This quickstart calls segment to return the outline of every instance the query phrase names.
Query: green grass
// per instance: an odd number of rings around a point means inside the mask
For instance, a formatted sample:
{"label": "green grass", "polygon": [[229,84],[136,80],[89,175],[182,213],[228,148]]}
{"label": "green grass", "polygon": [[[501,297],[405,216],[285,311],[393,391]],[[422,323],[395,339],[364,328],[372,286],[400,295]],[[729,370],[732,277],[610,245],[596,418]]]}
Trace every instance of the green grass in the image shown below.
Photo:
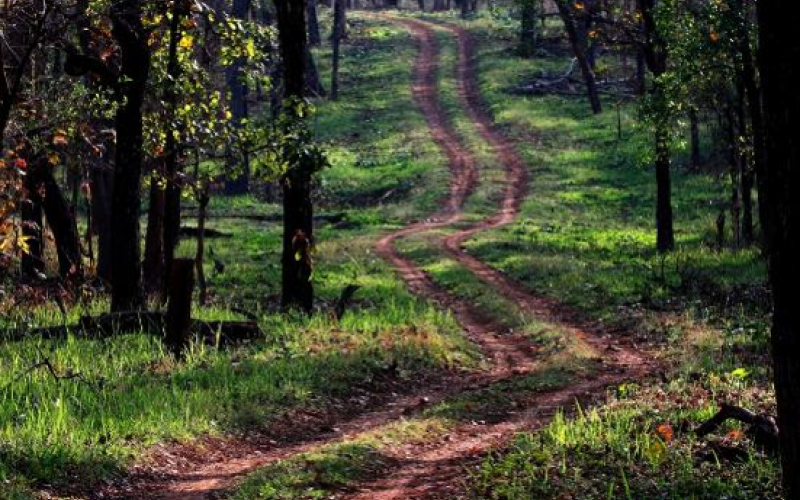
{"label": "green grass", "polygon": [[713,250],[714,223],[727,193],[714,177],[687,173],[681,166],[681,154],[677,154],[673,188],[678,251],[663,259],[655,253],[654,209],[655,199],[654,175],[649,163],[650,142],[646,132],[632,124],[636,112],[634,104],[622,106],[624,140],[617,139],[617,115],[608,101],[606,114],[592,116],[583,98],[554,96],[526,97],[509,93],[516,84],[551,68],[555,59],[562,65],[565,60],[557,58],[527,60],[515,57],[505,49],[507,41],[476,27],[482,41],[480,59],[481,90],[498,124],[512,137],[531,168],[531,190],[517,224],[480,235],[466,245],[470,252],[533,288],[606,320],[618,314],[619,308],[636,304],[656,310],[695,308],[701,314],[704,307],[718,306],[708,296],[708,289],[719,289],[719,295],[741,287],[758,292],[765,280],[765,268],[757,250]]}
{"label": "green grass", "polygon": [[[507,451],[490,457],[471,476],[471,498],[486,500],[518,500],[534,498],[636,499],[705,500],[725,498],[739,500],[780,498],[777,463],[764,455],[743,438],[735,426],[723,429],[720,436],[698,441],[688,428],[711,417],[716,408],[709,400],[723,395],[753,402],[752,395],[734,376],[705,382],[706,388],[677,382],[648,388],[624,387],[601,408],[586,410],[578,408],[576,417],[568,418],[560,414],[537,434],[520,434]],[[742,452],[741,459],[731,461],[717,448],[709,446],[710,442],[722,446],[737,446]],[[708,385],[716,385],[714,395]]]}

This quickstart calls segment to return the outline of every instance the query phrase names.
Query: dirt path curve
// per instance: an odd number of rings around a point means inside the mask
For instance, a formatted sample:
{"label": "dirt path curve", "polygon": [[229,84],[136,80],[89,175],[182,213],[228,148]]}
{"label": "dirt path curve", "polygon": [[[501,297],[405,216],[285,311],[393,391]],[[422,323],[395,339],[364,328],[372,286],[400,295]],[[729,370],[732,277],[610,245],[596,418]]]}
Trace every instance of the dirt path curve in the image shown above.
{"label": "dirt path curve", "polygon": [[[503,333],[503,329],[471,304],[442,290],[414,263],[398,253],[394,244],[401,238],[453,225],[461,219],[463,207],[478,181],[475,157],[453,128],[442,109],[437,82],[440,55],[433,24],[407,18],[381,16],[407,28],[418,41],[420,48],[415,70],[414,97],[430,128],[433,139],[446,155],[451,172],[451,185],[443,210],[424,221],[406,227],[379,240],[376,251],[390,262],[413,292],[436,301],[452,311],[468,335],[492,362],[488,372],[465,375],[453,374],[431,381],[403,396],[392,394],[379,395],[363,408],[345,408],[312,418],[292,414],[284,427],[271,434],[214,440],[199,449],[182,450],[167,446],[152,453],[158,463],[143,466],[124,481],[98,491],[92,498],[135,498],[139,500],[208,500],[230,490],[248,473],[275,462],[334,443],[346,441],[468,390],[472,391],[534,371],[538,361],[528,339]],[[459,426],[436,442],[406,446],[394,451],[397,465],[389,476],[358,486],[356,493],[336,497],[378,500],[456,497],[465,465],[505,442],[516,432],[541,425],[560,408],[571,405],[577,399],[595,398],[604,388],[625,378],[638,378],[647,372],[647,362],[628,347],[613,345],[603,333],[586,327],[575,315],[553,302],[536,296],[502,274],[462,251],[461,244],[478,232],[511,223],[519,213],[519,207],[527,191],[527,169],[511,144],[494,130],[491,118],[483,112],[472,63],[473,47],[469,35],[458,27],[445,26],[457,39],[459,48],[458,95],[472,122],[507,170],[506,187],[500,210],[485,221],[440,241],[442,248],[500,294],[532,312],[557,322],[610,358],[594,376],[582,378],[567,388],[541,393],[528,400],[515,401],[519,406],[491,423],[472,422]]]}
{"label": "dirt path curve", "polygon": [[[474,66],[474,44],[468,32],[458,26],[386,16],[390,20],[405,26],[422,42],[422,58],[436,53],[424,46],[435,38],[435,26],[448,31],[455,37],[458,47],[458,84],[461,103],[473,125],[506,170],[504,194],[499,211],[480,223],[445,238],[441,243],[448,255],[494,289],[497,293],[538,317],[558,324],[560,329],[592,346],[598,352],[609,357],[598,374],[580,380],[568,387],[540,395],[527,401],[518,401],[521,411],[509,413],[501,422],[480,425],[468,424],[455,429],[439,442],[407,446],[395,453],[398,464],[390,476],[359,486],[359,492],[341,497],[352,500],[457,499],[463,484],[464,467],[506,442],[517,432],[540,426],[559,409],[572,405],[576,400],[596,398],[609,385],[626,378],[640,378],[649,372],[650,361],[634,349],[616,344],[601,329],[585,324],[576,313],[553,301],[538,295],[462,250],[463,243],[480,232],[508,225],[515,221],[528,190],[528,170],[512,143],[496,130],[492,119],[484,110]],[[530,369],[532,361],[518,339],[497,335],[493,325],[475,317],[474,308],[443,292],[416,266],[397,252],[393,244],[399,238],[438,227],[459,220],[455,212],[445,223],[433,222],[414,225],[382,239],[377,249],[393,263],[410,288],[449,307],[482,349],[496,361],[492,371],[497,376],[520,375]],[[474,165],[472,154],[462,151],[459,156]],[[451,168],[456,176],[459,169],[451,157]],[[442,149],[447,152],[453,148],[447,143]],[[458,137],[447,137],[455,144]],[[470,177],[471,184],[478,181]]]}

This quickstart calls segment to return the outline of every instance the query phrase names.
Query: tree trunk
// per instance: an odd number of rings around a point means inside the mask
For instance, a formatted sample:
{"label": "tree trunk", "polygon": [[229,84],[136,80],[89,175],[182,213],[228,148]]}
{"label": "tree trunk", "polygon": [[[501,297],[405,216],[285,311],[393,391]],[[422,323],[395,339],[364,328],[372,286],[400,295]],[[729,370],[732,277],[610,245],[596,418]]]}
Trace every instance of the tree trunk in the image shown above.
{"label": "tree trunk", "polygon": [[729,171],[731,186],[731,202],[730,206],[731,218],[731,224],[734,247],[738,248],[741,243],[741,184],[740,180],[741,164],[741,157],[733,110],[732,111],[733,104],[729,98],[725,106],[725,124],[727,136],[727,140]]}
{"label": "tree trunk", "polygon": [[[231,96],[230,104],[233,124],[237,128],[241,127],[242,121],[247,118],[249,114],[247,98],[248,90],[243,78],[241,60],[237,60],[226,71],[227,81]],[[225,194],[230,195],[242,195],[249,192],[250,167],[248,154],[235,155],[231,150],[228,155],[228,164],[225,187]],[[237,19],[247,19],[250,9],[251,0],[234,0],[232,14]]]}
{"label": "tree trunk", "polygon": [[536,35],[537,13],[536,4],[538,0],[521,0],[521,18],[520,41],[520,54],[524,57],[529,57],[533,56],[535,51]]}
{"label": "tree trunk", "polygon": [[121,54],[121,73],[125,79],[121,86],[121,94],[124,98],[117,110],[115,120],[117,138],[112,209],[114,220],[111,237],[113,278],[112,311],[125,311],[139,309],[142,305],[139,214],[143,150],[143,131],[142,108],[150,66],[150,55],[147,43],[147,35],[142,24],[142,0],[119,0],[112,5],[112,33],[119,45]]}
{"label": "tree trunk", "polygon": [[795,134],[800,126],[800,67],[797,63],[797,55],[800,51],[800,39],[796,34],[796,28],[800,22],[800,3],[795,0],[773,0],[757,3],[760,38],[760,58],[764,105],[766,167],[763,172],[765,178],[760,187],[764,188],[765,212],[770,223],[767,229],[768,251],[770,258],[770,274],[774,303],[772,339],[775,387],[777,397],[784,490],[784,498],[796,500],[800,497],[800,386],[797,382],[800,378],[800,314],[797,309],[797,286],[800,281],[800,266],[797,259],[800,254],[800,214],[796,200],[800,187],[800,143]]}
{"label": "tree trunk", "polygon": [[166,329],[165,344],[177,358],[182,358],[185,348],[189,345],[190,330],[192,325],[191,312],[191,306],[194,284],[193,273],[195,262],[190,259],[176,259],[170,271],[168,293],[168,308],[166,318]]}
{"label": "tree trunk", "polygon": [[[165,194],[161,183],[164,173],[163,167],[155,172],[151,181],[149,202],[147,227],[145,239],[145,248],[143,264],[143,280],[145,290],[149,292],[159,292],[163,289],[164,267],[164,228]],[[155,161],[160,163],[160,159]]]}
{"label": "tree trunk", "polygon": [[[752,189],[755,183],[759,183],[759,218],[763,234],[767,233],[766,228],[769,221],[763,210],[765,202],[766,188],[762,184],[765,177],[765,155],[763,110],[757,72],[755,65],[755,60],[751,47],[751,38],[748,30],[749,20],[749,13],[741,0],[734,0],[733,5],[742,20],[739,24],[739,39],[742,61],[741,78],[743,83],[751,127],[752,141],[752,169],[748,164],[748,168],[742,180],[745,198],[752,198]],[[744,231],[745,240],[749,243],[755,242],[755,234],[752,207],[749,215],[745,212]],[[752,200],[748,203],[752,206]]]}
{"label": "tree trunk", "polygon": [[656,0],[638,0],[639,9],[642,15],[643,32],[645,40],[642,49],[646,63],[654,78],[652,91],[653,99],[657,106],[654,132],[655,138],[655,152],[657,195],[656,217],[657,233],[657,249],[661,254],[671,251],[675,248],[673,221],[673,213],[671,199],[671,181],[670,176],[671,160],[669,130],[669,112],[668,101],[664,84],[659,79],[667,71],[667,55],[665,45],[658,31],[654,15]]}
{"label": "tree trunk", "polygon": [[45,271],[45,266],[43,248],[43,217],[41,204],[28,193],[21,206],[22,233],[28,244],[28,252],[23,254],[21,262],[21,267],[23,275],[29,277],[35,277]]}
{"label": "tree trunk", "polygon": [[340,57],[340,50],[345,21],[345,8],[346,10],[345,0],[334,0],[334,15],[332,39],[332,61],[331,84],[331,91],[330,96],[331,100],[338,100],[339,94],[339,79]]}
{"label": "tree trunk", "polygon": [[[282,178],[284,213],[282,269],[282,304],[285,308],[300,307],[310,314],[313,304],[313,287],[307,272],[306,259],[302,251],[308,252],[310,243],[313,238],[313,208],[311,202],[311,174],[303,164],[290,165],[290,171]],[[290,100],[302,99],[306,80],[306,66],[307,54],[305,20],[303,7],[291,0],[275,0],[276,6],[281,53],[283,64],[284,82],[286,98]],[[284,113],[291,113],[290,119],[302,119],[295,115],[295,106],[284,106]]]}
{"label": "tree trunk", "polygon": [[[179,100],[177,85],[181,77],[181,70],[178,54],[178,48],[181,37],[181,27],[184,19],[188,13],[180,2],[176,2],[170,24],[170,29],[167,68],[168,83],[165,90],[165,98],[167,131],[164,148],[164,173],[166,181],[166,186],[164,194],[164,215],[163,234],[164,256],[164,284],[168,284],[167,279],[171,274],[171,268],[177,246],[179,242],[179,236],[181,220],[181,201],[183,185],[180,173],[181,168],[180,161],[182,147],[180,134],[183,127],[177,118],[177,111]],[[161,296],[166,298],[166,293]]]}
{"label": "tree trunk", "polygon": [[306,46],[305,51],[305,58],[306,91],[306,95],[313,97],[323,97],[326,95],[326,91],[322,82],[312,53],[307,44]]}
{"label": "tree trunk", "polygon": [[573,8],[565,2],[567,0],[557,0],[556,3],[576,59],[581,70],[587,90],[588,99],[593,113],[598,114],[602,112],[602,105],[597,88],[595,75],[587,55],[588,47],[588,40],[579,33],[571,9]]}
{"label": "tree trunk", "polygon": [[66,279],[82,275],[82,264],[80,248],[80,239],[75,219],[70,206],[54,178],[52,167],[45,159],[39,159],[29,170],[25,180],[26,190],[34,204],[40,206],[54,235],[59,265],[59,273],[61,277]]}
{"label": "tree trunk", "polygon": [[308,41],[311,46],[316,47],[320,45],[322,41],[321,37],[318,17],[317,0],[306,0],[307,12],[308,36]]}
{"label": "tree trunk", "polygon": [[656,125],[655,138],[656,142],[655,149],[655,161],[657,188],[656,225],[657,229],[657,250],[661,253],[671,252],[674,248],[673,212],[671,200],[671,167],[668,124],[660,120]]}
{"label": "tree trunk", "polygon": [[691,167],[695,169],[699,168],[701,164],[701,154],[700,135],[698,114],[696,109],[692,108],[689,112],[690,134],[691,156]]}
{"label": "tree trunk", "polygon": [[91,197],[92,229],[97,236],[97,263],[96,276],[107,283],[112,283],[111,255],[112,251],[111,239],[112,227],[111,197],[113,192],[113,170],[101,165],[94,165],[91,170]]}
{"label": "tree trunk", "polygon": [[197,244],[195,263],[199,292],[199,302],[201,306],[205,306],[207,302],[207,287],[204,269],[205,249],[205,227],[207,216],[207,208],[210,200],[209,189],[210,187],[208,183],[203,183],[198,194],[198,211]]}

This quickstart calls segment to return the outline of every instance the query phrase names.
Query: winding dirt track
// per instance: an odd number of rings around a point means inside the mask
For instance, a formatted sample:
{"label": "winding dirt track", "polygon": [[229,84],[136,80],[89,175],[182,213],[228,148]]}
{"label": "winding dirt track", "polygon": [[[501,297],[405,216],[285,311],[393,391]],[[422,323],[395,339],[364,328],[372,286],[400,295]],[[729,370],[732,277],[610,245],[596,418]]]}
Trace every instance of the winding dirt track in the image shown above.
{"label": "winding dirt track", "polygon": [[506,170],[504,196],[499,210],[484,221],[441,240],[441,249],[502,295],[525,310],[558,325],[559,329],[585,341],[602,357],[602,366],[593,376],[581,378],[569,386],[516,401],[517,407],[489,423],[463,423],[437,442],[410,445],[387,452],[395,465],[389,475],[357,486],[356,490],[335,497],[364,500],[457,498],[462,485],[464,467],[483,454],[507,442],[517,432],[544,424],[558,409],[572,405],[576,399],[594,399],[610,384],[646,375],[652,365],[635,350],[612,342],[605,332],[581,321],[579,317],[559,304],[539,296],[463,251],[462,243],[478,233],[514,222],[528,189],[527,168],[511,143],[495,130],[492,120],[483,110],[474,69],[473,43],[468,33],[457,27],[386,15],[381,17],[406,27],[418,41],[420,48],[415,70],[414,96],[436,143],[446,155],[451,172],[451,185],[443,210],[426,220],[406,227],[381,239],[376,246],[378,253],[390,262],[413,292],[433,300],[451,310],[468,335],[493,363],[488,372],[465,375],[452,375],[428,383],[403,397],[389,396],[372,402],[366,409],[341,411],[337,414],[326,415],[322,429],[316,419],[310,425],[296,424],[278,443],[263,436],[226,443],[211,443],[212,453],[179,454],[176,460],[164,459],[140,474],[135,473],[127,482],[110,488],[94,498],[134,498],[148,500],[206,500],[232,489],[244,475],[266,465],[332,443],[345,441],[421,410],[420,399],[425,396],[427,404],[435,404],[460,393],[518,377],[535,370],[538,361],[535,350],[527,339],[506,333],[471,304],[442,290],[413,262],[400,255],[394,244],[401,238],[453,225],[461,219],[463,207],[478,181],[476,159],[457,134],[442,109],[437,83],[439,55],[435,29],[447,29],[457,41],[459,53],[458,76],[459,99],[475,127]]}

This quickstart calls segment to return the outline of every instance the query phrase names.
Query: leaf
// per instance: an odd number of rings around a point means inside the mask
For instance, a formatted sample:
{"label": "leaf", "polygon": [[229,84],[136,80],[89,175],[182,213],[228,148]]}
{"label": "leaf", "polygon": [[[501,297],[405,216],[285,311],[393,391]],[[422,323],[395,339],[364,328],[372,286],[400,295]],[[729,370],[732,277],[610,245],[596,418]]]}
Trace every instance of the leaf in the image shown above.
{"label": "leaf", "polygon": [[750,375],[750,373],[747,369],[743,368],[738,368],[729,373],[732,378],[742,380],[746,378]]}
{"label": "leaf", "polygon": [[194,38],[190,35],[184,35],[181,39],[179,43],[180,48],[188,49],[192,48],[194,43]]}
{"label": "leaf", "polygon": [[656,431],[659,436],[663,441],[663,442],[667,444],[671,442],[674,436],[674,432],[670,424],[662,424],[657,427]]}

